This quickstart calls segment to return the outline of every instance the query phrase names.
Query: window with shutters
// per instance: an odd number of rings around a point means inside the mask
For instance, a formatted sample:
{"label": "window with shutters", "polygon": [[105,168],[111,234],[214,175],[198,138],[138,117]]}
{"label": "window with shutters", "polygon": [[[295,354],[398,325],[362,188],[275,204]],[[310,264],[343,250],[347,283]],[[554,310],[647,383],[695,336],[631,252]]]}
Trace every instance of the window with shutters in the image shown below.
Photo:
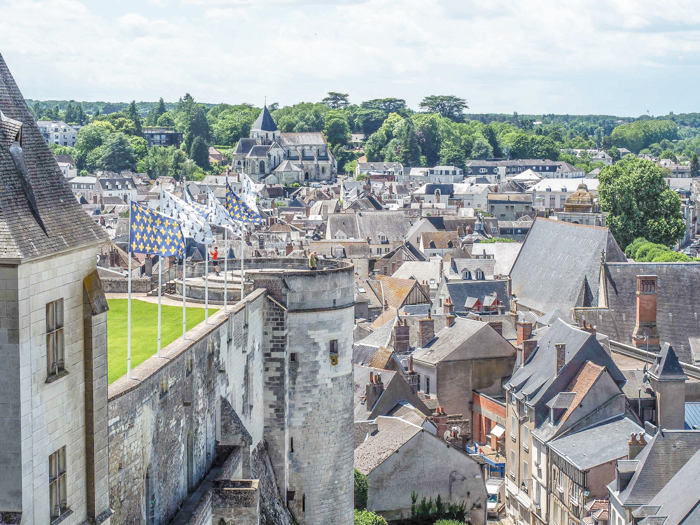
{"label": "window with shutters", "polygon": [[55,379],[65,373],[64,323],[64,305],[63,298],[46,304],[46,326],[47,348],[47,370],[49,379]]}

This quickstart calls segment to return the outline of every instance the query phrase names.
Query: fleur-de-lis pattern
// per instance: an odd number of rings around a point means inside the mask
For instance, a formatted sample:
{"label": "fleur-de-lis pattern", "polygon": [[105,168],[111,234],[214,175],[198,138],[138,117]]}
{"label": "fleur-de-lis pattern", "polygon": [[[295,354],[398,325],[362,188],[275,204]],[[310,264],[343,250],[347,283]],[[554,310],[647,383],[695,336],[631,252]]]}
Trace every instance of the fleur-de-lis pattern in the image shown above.
{"label": "fleur-de-lis pattern", "polygon": [[214,240],[211,228],[206,219],[202,217],[194,207],[182,200],[166,191],[164,191],[162,200],[163,204],[163,214],[177,220],[181,223],[184,236],[193,238],[195,242],[207,245],[212,244]]}
{"label": "fleur-de-lis pattern", "polygon": [[129,228],[130,234],[129,244],[131,252],[136,253],[153,254],[163,256],[174,256],[180,259],[184,258],[185,244],[180,222],[174,219],[161,214],[132,201],[130,209],[130,224]]}
{"label": "fleur-de-lis pattern", "polygon": [[242,199],[235,194],[230,186],[227,183],[226,200],[226,208],[232,218],[236,221],[246,223],[259,224],[263,222],[262,216],[252,210],[244,203]]}

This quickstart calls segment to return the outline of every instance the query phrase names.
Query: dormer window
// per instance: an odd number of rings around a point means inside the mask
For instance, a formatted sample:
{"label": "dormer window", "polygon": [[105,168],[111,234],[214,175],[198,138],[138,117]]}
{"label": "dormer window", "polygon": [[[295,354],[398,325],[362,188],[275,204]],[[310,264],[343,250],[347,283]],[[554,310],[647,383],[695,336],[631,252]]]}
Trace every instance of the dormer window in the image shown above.
{"label": "dormer window", "polygon": [[464,270],[463,275],[463,280],[471,280],[471,272],[468,270]]}
{"label": "dormer window", "polygon": [[475,272],[476,281],[477,280],[483,280],[485,279],[485,275],[483,271],[481,269],[477,269]]}

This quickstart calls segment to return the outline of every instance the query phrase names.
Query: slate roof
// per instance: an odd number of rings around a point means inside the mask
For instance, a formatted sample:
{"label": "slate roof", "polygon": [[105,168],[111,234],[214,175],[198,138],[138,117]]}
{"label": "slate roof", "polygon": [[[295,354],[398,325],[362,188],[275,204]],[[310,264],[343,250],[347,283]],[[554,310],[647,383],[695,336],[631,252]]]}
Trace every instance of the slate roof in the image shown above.
{"label": "slate roof", "polygon": [[588,310],[578,310],[574,313],[579,322],[585,319],[595,325],[598,331],[609,336],[611,340],[633,345],[631,338],[636,320],[636,284],[638,275],[658,275],[657,298],[657,329],[662,343],[667,342],[672,345],[680,361],[693,365],[692,346],[691,340],[700,337],[700,323],[698,319],[700,315],[700,263],[626,263],[608,263],[605,267],[606,308],[595,308]]}
{"label": "slate roof", "polygon": [[248,151],[247,157],[266,158],[269,150],[270,150],[270,145],[255,145]]}
{"label": "slate roof", "polygon": [[355,365],[353,376],[354,384],[353,388],[354,396],[354,403],[355,421],[362,421],[367,420],[371,413],[373,407],[367,406],[365,401],[366,391],[366,386],[369,382],[369,373],[380,374],[385,391],[397,373],[397,372],[371,367]]}
{"label": "slate roof", "polygon": [[430,279],[434,280],[434,283],[432,287],[436,288],[439,283],[441,278],[440,273],[440,261],[405,261],[393,275],[393,277],[408,279],[414,279],[420,283],[427,281],[430,285]]}
{"label": "slate roof", "polygon": [[[0,111],[3,115],[0,126],[0,258],[17,258],[26,259],[48,255],[72,248],[106,241],[109,236],[82,209],[70,189],[5,63],[0,54]],[[17,138],[21,138],[21,144],[16,143]]]}
{"label": "slate roof", "polygon": [[661,381],[686,381],[688,378],[683,370],[674,350],[668,343],[665,342],[649,372]]}
{"label": "slate roof", "polygon": [[605,250],[607,260],[617,262],[627,261],[624,254],[607,228],[580,225],[538,218],[533,225],[511,270],[512,293],[518,297],[518,303],[541,314],[558,307],[567,317],[575,306],[590,306],[598,303],[601,261],[601,252]]}
{"label": "slate roof", "polygon": [[281,146],[305,146],[309,145],[317,146],[327,144],[322,132],[303,132],[301,133],[281,133],[279,142]]}
{"label": "slate roof", "polygon": [[[624,506],[638,506],[648,504],[669,482],[681,469],[700,449],[700,431],[692,430],[662,430],[657,433],[635,459],[636,466],[634,474],[624,490],[617,496]],[[694,469],[694,478],[697,478],[698,471]]]}
{"label": "slate roof", "polygon": [[583,471],[616,459],[625,458],[628,454],[628,443],[631,433],[639,433],[645,430],[631,419],[622,414],[593,425],[575,433],[551,441],[547,444],[559,455],[574,465],[579,470]]}
{"label": "slate roof", "polygon": [[453,281],[446,284],[451,299],[454,305],[454,314],[464,314],[468,313],[465,307],[466,300],[470,297],[479,298],[481,301],[486,296],[497,294],[499,299],[504,305],[505,311],[510,311],[510,301],[509,299],[506,280],[480,281]]}
{"label": "slate roof", "polygon": [[257,140],[252,138],[241,138],[238,143],[233,153],[235,155],[247,155],[254,146],[257,145]]}
{"label": "slate roof", "polygon": [[647,506],[654,509],[651,516],[639,521],[639,525],[650,525],[661,522],[665,525],[678,525],[682,524],[693,525],[700,523],[700,491],[690,489],[690,487],[697,487],[697,479],[700,472],[700,451],[697,451],[675,474],[663,488],[649,502]]}
{"label": "slate roof", "polygon": [[413,353],[414,359],[433,364],[443,361],[460,346],[482,330],[493,330],[487,323],[463,318],[457,318],[452,326],[444,328],[435,334],[435,337],[423,348],[416,349]]}
{"label": "slate roof", "polygon": [[389,347],[392,339],[394,326],[396,321],[392,322],[387,322],[368,336],[361,340],[354,343],[353,348],[353,363],[359,365],[370,366],[375,355],[380,347]]}
{"label": "slate roof", "polygon": [[380,244],[379,234],[383,233],[387,238],[389,243],[396,241],[403,241],[406,235],[408,223],[403,212],[379,211],[359,211],[355,213],[332,213],[328,215],[327,238],[331,239],[341,230],[348,238],[361,239],[365,240],[369,237],[373,244]]}
{"label": "slate roof", "polygon": [[[595,335],[572,326],[559,319],[539,338],[537,346],[526,363],[515,371],[508,384],[514,388],[517,398],[527,397],[528,403],[536,407],[538,416],[543,418],[545,411],[545,404],[560,391],[564,393],[585,362],[591,362],[601,367],[605,367],[616,382],[621,385],[626,379],[612,359],[598,342]],[[565,367],[555,375],[555,365],[557,357],[555,344],[566,344]]]}
{"label": "slate roof", "polygon": [[493,255],[495,262],[494,274],[506,276],[509,275],[515,261],[522,247],[522,243],[515,242],[511,243],[498,242],[496,243],[478,243],[472,245],[471,253],[475,255],[480,255],[485,252],[488,255]]}
{"label": "slate roof", "polygon": [[700,402],[685,402],[685,414],[684,421],[686,429],[700,429]]}
{"label": "slate roof", "polygon": [[268,131],[270,132],[279,130],[271,115],[266,105],[264,105],[255,122],[251,130],[257,130]]}
{"label": "slate roof", "polygon": [[422,431],[421,427],[399,418],[379,416],[375,421],[378,425],[378,432],[367,437],[367,439],[355,449],[354,458],[354,467],[366,476],[370,473],[417,434]]}

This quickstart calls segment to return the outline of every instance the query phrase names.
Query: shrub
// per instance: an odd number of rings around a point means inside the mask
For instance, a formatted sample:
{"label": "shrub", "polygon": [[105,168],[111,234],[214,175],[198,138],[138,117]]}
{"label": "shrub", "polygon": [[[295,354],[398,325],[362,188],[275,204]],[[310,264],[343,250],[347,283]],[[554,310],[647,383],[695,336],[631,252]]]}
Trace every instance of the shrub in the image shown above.
{"label": "shrub", "polygon": [[677,252],[668,250],[670,251],[659,254],[653,258],[651,262],[690,262],[691,260],[688,256],[682,253]]}
{"label": "shrub", "polygon": [[361,510],[366,509],[367,505],[369,484],[368,481],[368,477],[355,469],[354,472],[354,495],[355,509]]}
{"label": "shrub", "polygon": [[464,522],[456,520],[447,520],[444,519],[436,521],[434,525],[464,525]]}
{"label": "shrub", "polygon": [[656,257],[666,253],[670,251],[667,247],[663,246],[663,247],[656,246],[649,250],[643,258],[637,260],[637,262],[650,262]]}
{"label": "shrub", "polygon": [[643,262],[648,252],[655,248],[662,246],[663,245],[658,245],[650,242],[646,242],[641,244],[635,253],[633,259],[638,262]]}
{"label": "shrub", "polygon": [[629,258],[634,258],[636,252],[641,245],[648,242],[645,238],[639,237],[634,240],[625,250],[625,255]]}
{"label": "shrub", "polygon": [[355,510],[354,515],[354,525],[387,525],[387,521],[382,517],[374,513],[369,511],[365,511]]}

